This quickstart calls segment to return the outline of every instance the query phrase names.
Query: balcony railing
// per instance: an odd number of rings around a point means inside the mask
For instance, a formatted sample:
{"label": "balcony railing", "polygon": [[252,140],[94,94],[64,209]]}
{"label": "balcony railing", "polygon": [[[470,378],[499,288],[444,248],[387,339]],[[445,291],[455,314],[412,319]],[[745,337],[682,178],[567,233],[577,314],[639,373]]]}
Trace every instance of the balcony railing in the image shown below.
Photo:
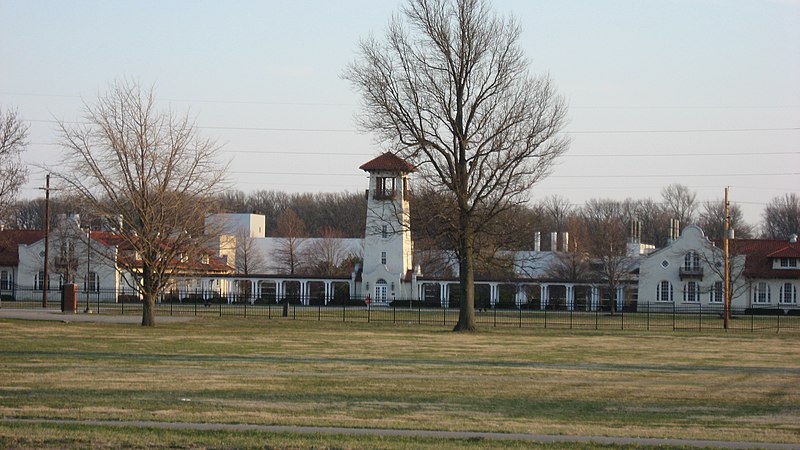
{"label": "balcony railing", "polygon": [[679,273],[681,280],[688,278],[698,278],[702,279],[704,274],[703,267],[684,267],[686,266],[680,268],[680,273]]}

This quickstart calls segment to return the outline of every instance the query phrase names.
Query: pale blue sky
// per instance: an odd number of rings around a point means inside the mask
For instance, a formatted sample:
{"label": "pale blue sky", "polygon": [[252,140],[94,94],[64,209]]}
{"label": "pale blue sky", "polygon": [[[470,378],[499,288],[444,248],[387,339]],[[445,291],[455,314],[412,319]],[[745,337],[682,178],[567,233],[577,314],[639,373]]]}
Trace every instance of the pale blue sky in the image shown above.
{"label": "pale blue sky", "polygon": [[[231,182],[240,190],[270,189],[290,191],[362,191],[366,181],[358,166],[382,150],[369,136],[356,132],[353,117],[360,99],[339,76],[347,63],[354,58],[359,38],[382,33],[391,14],[399,9],[400,1],[113,1],[0,0],[0,106],[17,108],[31,124],[31,144],[24,159],[34,165],[60,158],[52,119],[79,120],[82,99],[89,101],[116,79],[131,78],[155,87],[160,100],[178,111],[190,109],[205,136],[218,139],[231,163]],[[800,192],[800,0],[500,0],[493,2],[496,12],[515,15],[523,27],[522,43],[534,73],[548,73],[570,105],[571,150],[531,195],[534,200],[556,193],[579,204],[592,197],[658,199],[661,187],[674,182],[687,184],[705,201],[722,197],[724,186],[731,186],[732,199],[743,207],[749,222],[758,222],[765,202],[785,192]],[[38,196],[44,173],[34,169],[24,197]]]}

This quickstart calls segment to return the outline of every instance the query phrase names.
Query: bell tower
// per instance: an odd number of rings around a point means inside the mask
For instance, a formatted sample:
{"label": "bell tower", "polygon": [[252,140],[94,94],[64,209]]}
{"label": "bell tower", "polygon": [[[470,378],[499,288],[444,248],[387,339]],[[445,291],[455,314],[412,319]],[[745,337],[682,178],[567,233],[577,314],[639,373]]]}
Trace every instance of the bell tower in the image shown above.
{"label": "bell tower", "polygon": [[413,252],[410,228],[408,175],[416,170],[410,163],[388,152],[364,164],[359,167],[370,175],[367,205],[362,282],[362,295],[369,296],[373,304],[386,304],[395,299],[410,298],[412,294],[410,279]]}

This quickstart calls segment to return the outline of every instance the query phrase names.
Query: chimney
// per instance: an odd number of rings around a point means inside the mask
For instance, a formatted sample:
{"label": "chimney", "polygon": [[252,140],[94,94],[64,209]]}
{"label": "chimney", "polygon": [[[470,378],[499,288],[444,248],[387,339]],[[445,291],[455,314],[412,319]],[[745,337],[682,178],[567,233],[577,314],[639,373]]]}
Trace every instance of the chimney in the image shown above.
{"label": "chimney", "polygon": [[796,234],[791,234],[789,237],[789,243],[797,243],[798,241],[798,235]]}
{"label": "chimney", "polygon": [[562,249],[563,252],[568,252],[569,250],[569,232],[563,232]]}
{"label": "chimney", "polygon": [[537,231],[534,235],[534,251],[539,252],[541,251],[541,232]]}
{"label": "chimney", "polygon": [[680,234],[680,221],[676,219],[670,219],[669,241],[671,242],[677,240]]}
{"label": "chimney", "polygon": [[551,244],[550,249],[554,252],[558,250],[557,243],[558,237],[558,233],[556,232],[551,232],[550,234]]}
{"label": "chimney", "polygon": [[641,233],[642,235],[641,223],[638,219],[631,221],[630,238],[631,243],[641,243]]}

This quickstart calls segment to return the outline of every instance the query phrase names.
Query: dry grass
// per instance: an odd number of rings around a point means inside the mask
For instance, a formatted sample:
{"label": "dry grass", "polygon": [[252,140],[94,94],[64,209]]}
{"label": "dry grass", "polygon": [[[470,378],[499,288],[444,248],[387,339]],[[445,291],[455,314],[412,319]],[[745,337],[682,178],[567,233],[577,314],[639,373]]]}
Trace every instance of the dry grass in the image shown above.
{"label": "dry grass", "polygon": [[775,335],[608,332],[496,329],[474,334],[455,334],[443,329],[369,324],[352,324],[232,319],[202,319],[194,322],[147,329],[131,325],[118,325],[0,321],[0,416],[17,418],[102,419],[304,425],[685,438],[800,443],[800,349],[794,336]]}

